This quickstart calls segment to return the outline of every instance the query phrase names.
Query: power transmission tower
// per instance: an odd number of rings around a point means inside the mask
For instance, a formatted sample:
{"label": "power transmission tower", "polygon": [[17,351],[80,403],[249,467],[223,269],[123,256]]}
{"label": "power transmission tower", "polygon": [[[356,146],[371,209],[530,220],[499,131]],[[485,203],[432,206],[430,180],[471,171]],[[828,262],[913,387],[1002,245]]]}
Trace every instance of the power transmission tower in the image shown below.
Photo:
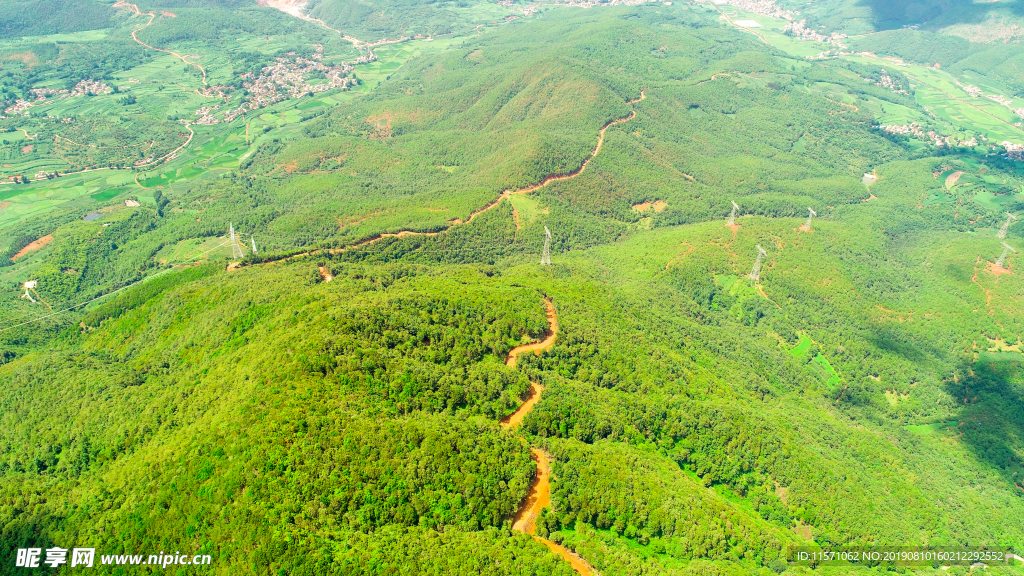
{"label": "power transmission tower", "polygon": [[258,253],[257,250],[255,243],[254,236],[251,236],[252,250],[254,254]]}
{"label": "power transmission tower", "polygon": [[817,216],[816,211],[812,208],[808,207],[809,213],[808,219],[802,228],[807,231],[812,231],[812,222],[813,218]]}
{"label": "power transmission tower", "polygon": [[1008,228],[1012,221],[1017,219],[1017,217],[1007,211],[1007,219],[997,235],[997,238],[1002,239],[1006,238]]}
{"label": "power transmission tower", "polygon": [[1005,263],[1006,259],[1011,252],[1016,253],[1016,250],[1007,244],[1008,243],[1003,242],[1004,250],[999,258],[996,262],[995,265],[1000,268],[1005,268]]}
{"label": "power transmission tower", "polygon": [[748,277],[753,283],[758,283],[760,279],[760,273],[762,262],[763,257],[767,255],[766,251],[759,245],[757,245],[758,254],[755,263],[751,272]]}
{"label": "power transmission tower", "polygon": [[738,204],[732,201],[732,207],[733,205],[732,211],[728,219],[726,225],[731,227],[735,226],[735,221],[736,213],[739,207]]}
{"label": "power transmission tower", "polygon": [[233,223],[229,223],[230,239],[232,250],[232,259],[238,259],[244,256],[240,245],[237,239],[235,231],[233,227]]}
{"label": "power transmission tower", "polygon": [[541,264],[547,266],[551,265],[550,256],[550,252],[551,234],[548,228],[545,225],[545,241],[542,255]]}

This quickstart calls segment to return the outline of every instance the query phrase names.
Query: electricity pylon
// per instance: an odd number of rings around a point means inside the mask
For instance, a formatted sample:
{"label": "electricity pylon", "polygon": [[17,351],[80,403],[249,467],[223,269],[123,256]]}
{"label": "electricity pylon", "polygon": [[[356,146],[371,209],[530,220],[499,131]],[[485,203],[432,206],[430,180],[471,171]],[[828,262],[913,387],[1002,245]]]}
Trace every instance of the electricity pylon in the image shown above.
{"label": "electricity pylon", "polygon": [[232,259],[238,259],[244,256],[240,245],[237,239],[235,231],[233,227],[233,223],[229,223],[230,239],[232,250]]}
{"label": "electricity pylon", "polygon": [[813,218],[817,215],[816,211],[812,208],[808,206],[809,214],[808,219],[803,227],[805,230],[810,231],[812,230],[812,222]]}
{"label": "electricity pylon", "polygon": [[258,253],[257,250],[255,243],[254,236],[251,237],[252,250],[254,254]]}
{"label": "electricity pylon", "polygon": [[1017,219],[1017,217],[1007,211],[1007,220],[1001,228],[997,235],[997,238],[1002,239],[1006,238],[1008,228],[1012,221]]}
{"label": "electricity pylon", "polygon": [[730,215],[727,220],[727,226],[735,226],[735,221],[736,213],[739,207],[738,204],[732,201],[732,207],[733,205],[732,211]]}
{"label": "electricity pylon", "polygon": [[758,283],[760,279],[760,273],[763,257],[767,255],[766,251],[759,245],[757,245],[758,254],[752,270],[748,277],[753,283]]}
{"label": "electricity pylon", "polygon": [[1016,253],[1016,250],[1007,244],[1008,243],[1003,242],[1004,250],[999,258],[996,262],[995,265],[1000,268],[1004,268],[1006,259],[1010,252]]}
{"label": "electricity pylon", "polygon": [[548,228],[545,225],[545,241],[542,255],[541,264],[547,266],[551,265],[550,256],[550,252],[551,234]]}

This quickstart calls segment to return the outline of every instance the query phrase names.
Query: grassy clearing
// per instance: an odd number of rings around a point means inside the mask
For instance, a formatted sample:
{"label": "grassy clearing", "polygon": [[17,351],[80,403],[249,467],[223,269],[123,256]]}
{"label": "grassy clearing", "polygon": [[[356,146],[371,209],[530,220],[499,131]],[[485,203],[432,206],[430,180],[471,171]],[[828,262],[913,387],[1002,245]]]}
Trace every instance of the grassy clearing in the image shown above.
{"label": "grassy clearing", "polygon": [[537,200],[526,195],[517,195],[509,198],[517,213],[521,225],[531,224],[550,212],[546,209],[541,207]]}

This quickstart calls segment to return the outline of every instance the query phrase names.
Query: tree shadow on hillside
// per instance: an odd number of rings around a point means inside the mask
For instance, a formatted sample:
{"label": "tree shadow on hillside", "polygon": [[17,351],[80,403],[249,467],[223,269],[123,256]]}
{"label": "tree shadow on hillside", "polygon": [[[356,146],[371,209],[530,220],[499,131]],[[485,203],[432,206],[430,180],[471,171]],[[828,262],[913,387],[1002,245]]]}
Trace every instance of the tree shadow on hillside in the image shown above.
{"label": "tree shadow on hillside", "polygon": [[933,358],[939,358],[943,356],[943,352],[934,346],[916,339],[896,328],[890,327],[878,327],[867,337],[867,341],[880,350],[898,355],[911,362],[923,362]]}
{"label": "tree shadow on hillside", "polygon": [[959,371],[960,377],[947,381],[946,390],[960,405],[957,415],[958,440],[967,446],[975,455],[978,460],[989,464],[1010,482],[1024,487],[1024,462],[1018,455],[1024,446],[1024,365],[1021,361],[983,359],[972,364],[964,364]]}
{"label": "tree shadow on hillside", "polygon": [[927,24],[940,18],[945,26],[956,23],[973,24],[984,22],[995,7],[1001,10],[1007,9],[1016,16],[1024,16],[1024,0],[1004,0],[995,5],[988,3],[976,3],[971,0],[859,0],[858,5],[871,9],[877,30],[887,30],[898,29],[906,25]]}

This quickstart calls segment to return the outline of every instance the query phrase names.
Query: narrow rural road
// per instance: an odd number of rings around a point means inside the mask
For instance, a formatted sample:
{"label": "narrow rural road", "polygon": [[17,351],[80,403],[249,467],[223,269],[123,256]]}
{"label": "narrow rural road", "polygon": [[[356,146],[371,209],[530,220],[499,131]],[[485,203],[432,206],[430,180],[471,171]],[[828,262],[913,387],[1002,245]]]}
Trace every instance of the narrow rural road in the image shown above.
{"label": "narrow rural road", "polygon": [[[169,54],[179,59],[186,65],[194,66],[200,70],[202,74],[202,82],[204,86],[208,86],[207,81],[207,75],[205,70],[200,64],[188,61],[186,57],[170,50],[154,47],[139,39],[136,34],[150,26],[153,22],[156,15],[156,11],[148,12],[141,12],[136,4],[130,3],[120,0],[111,6],[115,8],[126,8],[132,10],[135,15],[145,16],[149,16],[149,21],[141,27],[132,31],[131,35],[134,41],[141,45],[153,50]],[[198,94],[205,97],[209,97],[208,95],[198,90],[193,90]]]}
{"label": "narrow rural road", "polygon": [[513,348],[509,353],[506,360],[506,366],[514,368],[516,365],[517,359],[519,355],[525,352],[534,352],[536,355],[543,351],[549,350],[553,345],[558,331],[557,312],[551,300],[545,298],[546,313],[549,326],[549,330],[544,339],[540,342],[522,345]]}
{"label": "narrow rural road", "polygon": [[[531,448],[531,455],[537,466],[537,473],[526,498],[522,503],[513,520],[513,529],[531,536],[570,563],[576,572],[582,576],[596,576],[597,572],[577,554],[536,534],[536,522],[543,508],[551,508],[550,486],[551,468],[549,455],[539,448]],[[517,356],[530,352],[538,354],[551,348],[558,332],[557,313],[552,301],[546,297],[545,303],[549,328],[547,335],[541,342],[517,346],[508,355],[505,365],[515,368]],[[526,415],[533,409],[539,400],[544,388],[536,383],[531,383],[531,393],[515,412],[501,421],[500,425],[506,430],[515,431],[521,424]]]}
{"label": "narrow rural road", "polygon": [[[577,170],[566,174],[549,175],[542,179],[540,183],[527,188],[512,190],[505,190],[493,201],[482,208],[472,213],[466,221],[456,220],[443,230],[435,232],[420,232],[409,230],[403,230],[391,233],[381,233],[344,247],[325,250],[314,250],[262,261],[257,264],[265,264],[321,254],[321,253],[336,254],[368,245],[385,238],[400,238],[414,236],[422,236],[429,237],[439,235],[457,226],[470,223],[480,215],[496,207],[504,200],[512,195],[527,194],[538,190],[555,181],[572,179],[583,173],[590,162],[597,156],[601,149],[607,129],[615,125],[632,120],[636,117],[638,111],[634,110],[627,116],[607,122],[599,131],[599,137],[593,152],[588,156]],[[645,91],[641,90],[640,97],[626,102],[631,106],[646,99]]]}

